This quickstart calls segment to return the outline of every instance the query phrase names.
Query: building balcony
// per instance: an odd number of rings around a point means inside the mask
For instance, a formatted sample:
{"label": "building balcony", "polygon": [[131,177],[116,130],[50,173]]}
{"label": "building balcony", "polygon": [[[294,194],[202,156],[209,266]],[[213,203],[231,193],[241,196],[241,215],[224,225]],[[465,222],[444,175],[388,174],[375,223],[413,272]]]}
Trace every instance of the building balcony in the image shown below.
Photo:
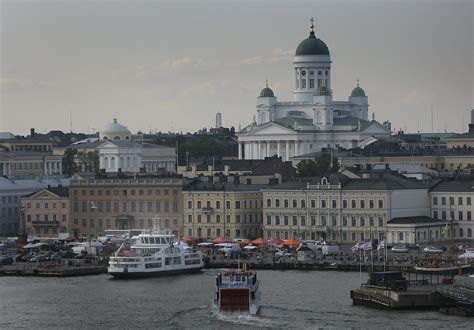
{"label": "building balcony", "polygon": [[60,223],[59,221],[32,221],[33,226],[46,227],[46,226],[53,227],[57,227],[61,224]]}

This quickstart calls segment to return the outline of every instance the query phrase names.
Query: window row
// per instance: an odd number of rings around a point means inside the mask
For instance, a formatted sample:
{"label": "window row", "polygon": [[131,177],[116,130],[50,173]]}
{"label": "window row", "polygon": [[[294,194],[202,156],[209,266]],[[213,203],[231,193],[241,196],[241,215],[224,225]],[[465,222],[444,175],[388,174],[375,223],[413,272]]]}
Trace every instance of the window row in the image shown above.
{"label": "window row", "polygon": [[[337,199],[319,199],[321,200],[311,199],[309,201],[309,206],[306,204],[308,203],[306,199],[277,199],[267,198],[265,204],[268,209],[273,207],[278,208],[282,207],[285,208],[294,208],[331,208],[335,209],[340,207]],[[383,199],[378,199],[377,201],[373,199],[367,200],[369,201],[363,199],[359,200],[354,199],[350,200],[344,199],[342,201],[342,208],[357,208],[366,209],[364,208],[374,209],[377,205],[377,208],[381,209],[384,207],[384,203]]]}
{"label": "window row", "polygon": [[[45,203],[36,202],[35,204],[34,202],[36,210],[37,209],[40,209],[42,204],[43,208],[47,209],[51,207],[53,209],[57,208],[58,203],[54,203],[44,202]],[[63,202],[59,204],[61,204],[61,208],[67,208],[67,203],[65,202]],[[32,208],[32,203],[27,203],[27,208],[30,209]]]}
{"label": "window row", "polygon": [[[237,214],[235,217],[235,224],[245,224],[249,223],[250,224],[255,223],[255,224],[259,223],[260,219],[259,214],[247,214],[241,215]],[[198,214],[196,218],[196,223],[216,223],[218,224],[222,222],[223,216],[217,214],[213,216],[211,215],[202,215]],[[187,223],[193,223],[193,215],[188,215],[187,219]],[[231,215],[226,215],[226,223],[231,223]]]}
{"label": "window row", "polygon": [[[116,219],[91,219],[93,218],[87,219],[79,219],[75,218],[73,221],[74,226],[79,226],[80,224],[83,228],[87,227],[92,228],[102,228],[107,229],[111,228],[112,220],[114,223],[116,228],[120,228],[120,220]],[[137,222],[140,228],[153,228],[153,219],[141,219]],[[177,226],[178,224],[178,219],[168,219],[164,218],[163,223],[164,229],[169,228],[170,224]]]}
{"label": "window row", "polygon": [[[34,221],[40,222],[42,221],[46,222],[51,221],[58,221],[58,215],[54,214],[50,215],[46,214],[43,215],[37,214],[33,217],[32,215],[28,214],[27,217],[27,222],[31,222],[34,217]],[[64,214],[61,216],[61,220],[64,222],[68,221],[67,220],[67,216],[68,215]]]}
{"label": "window row", "polygon": [[449,200],[448,199],[447,197],[440,197],[434,196],[432,200],[433,205],[447,205],[448,200],[450,205],[465,205],[472,205],[471,202],[471,197],[464,197],[460,196],[456,198],[454,197],[449,197]]}
{"label": "window row", "polygon": [[[263,201],[259,200],[254,200],[234,201],[232,204],[232,201],[226,200],[225,203],[225,209],[231,209],[232,207],[236,209],[250,209],[262,207]],[[196,209],[210,209],[214,208],[217,209],[221,209],[223,205],[223,201],[217,200],[213,202],[209,200],[205,201],[197,200],[196,203]],[[193,209],[193,201],[188,199],[187,204],[187,209]]]}
{"label": "window row", "polygon": [[[439,211],[435,210],[434,212],[433,210],[433,217],[434,219],[449,220],[472,220],[472,212],[470,211],[462,212],[464,211],[459,211],[457,212],[453,211],[449,211],[449,214],[448,213],[447,211]],[[449,215],[449,219],[448,216],[448,214]]]}
{"label": "window row", "polygon": [[124,201],[120,202],[116,201],[112,202],[108,201],[104,202],[96,202],[92,201],[89,203],[84,201],[80,203],[78,202],[73,202],[73,212],[91,213],[98,212],[123,212],[156,213],[162,213],[160,212],[169,213],[179,213],[179,205],[177,201],[171,202],[166,201],[162,202],[148,202],[142,201],[138,202],[134,201],[128,202]]}
{"label": "window row", "polygon": [[80,189],[74,189],[72,194],[76,196],[79,195],[79,191],[82,196],[103,196],[101,195],[109,196],[113,195],[114,196],[153,196],[153,195],[157,196],[164,195],[166,196],[171,194],[177,197],[178,193],[178,189],[172,189],[174,190],[166,189],[146,189],[148,190],[142,189],[106,189],[88,190],[84,189],[78,190]]}
{"label": "window row", "polygon": [[280,226],[313,226],[352,227],[367,227],[365,226],[376,227],[374,226],[383,227],[384,225],[384,219],[381,217],[376,218],[372,217],[364,218],[366,217],[350,217],[344,216],[339,220],[336,215],[330,216],[322,216],[318,217],[314,216],[310,216],[308,223],[306,216],[274,216],[268,215],[266,218],[266,225]]}

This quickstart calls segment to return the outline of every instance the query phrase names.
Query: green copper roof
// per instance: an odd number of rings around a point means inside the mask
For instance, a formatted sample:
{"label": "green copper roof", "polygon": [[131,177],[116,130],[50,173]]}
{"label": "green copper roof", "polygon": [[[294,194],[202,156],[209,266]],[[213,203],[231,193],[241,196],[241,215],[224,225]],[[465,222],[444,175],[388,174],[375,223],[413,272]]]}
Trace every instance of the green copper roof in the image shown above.
{"label": "green copper roof", "polygon": [[358,86],[356,87],[352,90],[351,95],[353,97],[365,97],[366,95],[365,96],[365,91],[363,89]]}
{"label": "green copper roof", "polygon": [[296,50],[295,56],[310,55],[330,55],[329,50],[326,44],[322,40],[315,37],[314,31],[311,31],[309,37],[301,42],[298,46]]}
{"label": "green copper roof", "polygon": [[269,87],[265,87],[260,93],[260,97],[274,97],[274,92]]}
{"label": "green copper roof", "polygon": [[326,86],[322,85],[316,90],[316,95],[318,96],[331,95],[331,93],[329,89]]}

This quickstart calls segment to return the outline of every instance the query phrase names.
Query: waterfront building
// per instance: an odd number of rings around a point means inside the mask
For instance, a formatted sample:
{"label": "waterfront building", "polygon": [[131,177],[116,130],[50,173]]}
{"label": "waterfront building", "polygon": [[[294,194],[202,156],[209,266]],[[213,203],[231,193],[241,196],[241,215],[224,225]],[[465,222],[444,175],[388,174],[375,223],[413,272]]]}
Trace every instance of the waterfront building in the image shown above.
{"label": "waterfront building", "polygon": [[453,229],[454,238],[460,240],[473,240],[474,222],[473,218],[474,210],[474,180],[471,178],[460,179],[454,180],[447,180],[442,182],[430,190],[431,210],[431,217],[435,219],[451,222],[455,225]]}
{"label": "waterfront building", "polygon": [[22,218],[20,223],[24,228],[28,236],[53,237],[58,237],[60,233],[65,234],[69,232],[70,223],[69,204],[69,187],[57,186],[59,187],[47,187],[27,195],[21,197],[21,202]]}
{"label": "waterfront building", "polygon": [[21,197],[47,187],[49,186],[54,187],[59,185],[66,186],[69,184],[69,180],[65,179],[44,179],[40,178],[34,179],[9,179],[4,177],[0,177],[0,236],[16,236],[19,232],[21,220]]}
{"label": "waterfront building", "polygon": [[316,36],[312,22],[309,37],[301,42],[297,47],[293,63],[294,79],[293,101],[285,102],[278,101],[273,91],[268,84],[262,90],[257,98],[257,104],[256,115],[253,122],[238,132],[238,159],[262,159],[273,155],[277,155],[285,160],[301,155],[327,148],[355,148],[370,144],[374,139],[391,136],[391,127],[389,121],[382,124],[376,121],[374,115],[369,120],[369,110],[368,97],[357,81],[357,85],[352,91],[347,101],[334,101],[332,95],[331,58],[328,46]]}
{"label": "waterfront building", "polygon": [[190,237],[201,239],[209,239],[223,236],[228,239],[241,238],[247,238],[252,239],[261,236],[262,206],[262,193],[261,189],[267,185],[249,184],[240,184],[236,177],[236,182],[208,182],[196,181],[184,189],[182,193],[183,197],[183,218],[184,234]]}
{"label": "waterfront building", "polygon": [[263,230],[264,238],[271,239],[278,237],[282,239],[294,238],[299,239],[315,239],[322,238],[330,242],[344,243],[362,241],[366,239],[381,239],[385,236],[387,222],[396,217],[419,216],[428,216],[430,212],[430,205],[428,191],[436,183],[432,181],[420,181],[404,177],[395,173],[385,172],[377,176],[358,178],[350,177],[341,173],[308,179],[301,179],[263,188]]}
{"label": "waterfront building", "polygon": [[440,220],[425,216],[411,216],[409,217],[402,217],[389,220],[387,224],[387,230],[386,243],[388,246],[399,245],[409,245],[413,246],[421,244],[435,244],[447,239],[447,234],[450,229],[446,230],[447,221]]}
{"label": "waterfront building", "polygon": [[470,149],[474,147],[474,109],[472,109],[471,112],[471,121],[468,128],[469,128],[467,133],[461,134],[451,137],[447,140],[447,147],[450,148],[464,148],[462,149],[468,148]]}
{"label": "waterfront building", "polygon": [[33,151],[45,153],[51,153],[53,149],[53,143],[45,138],[40,138],[36,137],[36,133],[33,127],[31,130],[30,136],[22,138],[18,138],[14,136],[6,134],[0,137],[0,149],[4,149],[7,151],[13,151],[11,152],[20,151]]}
{"label": "waterfront building", "polygon": [[99,178],[72,181],[70,187],[71,231],[76,236],[101,234],[107,229],[153,229],[153,219],[158,217],[161,221],[161,229],[171,229],[174,233],[182,232],[182,197],[181,192],[184,180],[176,177],[162,177],[138,174],[133,176],[110,176]]}

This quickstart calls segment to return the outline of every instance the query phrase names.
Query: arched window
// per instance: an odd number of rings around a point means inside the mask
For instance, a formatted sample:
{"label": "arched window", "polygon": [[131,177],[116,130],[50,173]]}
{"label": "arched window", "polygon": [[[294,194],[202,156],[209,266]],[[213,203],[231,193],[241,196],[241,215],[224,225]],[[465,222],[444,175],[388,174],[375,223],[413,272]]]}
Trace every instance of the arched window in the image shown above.
{"label": "arched window", "polygon": [[464,235],[464,233],[463,228],[460,228],[459,231],[459,237],[463,237]]}
{"label": "arched window", "polygon": [[115,168],[115,157],[112,157],[111,160],[111,168]]}
{"label": "arched window", "polygon": [[109,161],[108,157],[105,157],[105,168],[109,168]]}
{"label": "arched window", "polygon": [[120,140],[120,137],[118,136],[114,136],[113,140]]}
{"label": "arched window", "polygon": [[401,232],[399,234],[399,240],[402,241],[404,240],[404,234],[405,233]]}
{"label": "arched window", "polygon": [[473,229],[469,228],[467,230],[467,235],[468,237],[472,237],[472,230]]}

